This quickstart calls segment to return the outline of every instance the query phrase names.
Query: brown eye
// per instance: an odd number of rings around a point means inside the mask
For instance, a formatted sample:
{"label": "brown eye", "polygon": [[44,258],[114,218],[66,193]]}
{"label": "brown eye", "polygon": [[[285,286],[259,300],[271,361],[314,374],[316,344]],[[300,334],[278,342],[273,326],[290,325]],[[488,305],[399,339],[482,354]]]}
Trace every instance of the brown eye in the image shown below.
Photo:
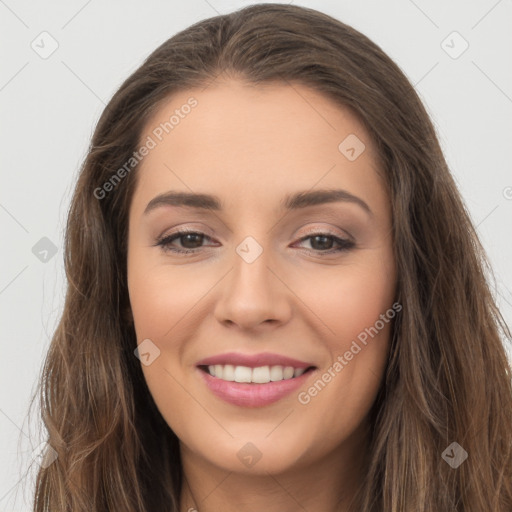
{"label": "brown eye", "polygon": [[[204,233],[192,231],[179,231],[158,240],[156,245],[161,246],[163,250],[175,253],[193,253],[199,251],[203,246],[204,240],[211,240],[211,238]],[[305,249],[309,252],[323,256],[328,254],[337,253],[350,250],[356,245],[353,241],[335,236],[328,233],[316,233],[302,238],[299,242],[303,242],[310,240],[311,249]],[[181,247],[176,247],[173,243],[178,239]]]}
{"label": "brown eye", "polygon": [[177,237],[180,239],[183,246],[188,249],[200,247],[204,237],[204,235],[197,233],[188,233]]}
{"label": "brown eye", "polygon": [[[212,240],[208,236],[201,232],[189,231],[178,231],[159,240],[156,245],[161,246],[163,250],[178,253],[191,253],[195,252],[201,248],[202,244],[205,239]],[[182,248],[178,247],[172,245],[175,240],[179,240]]]}
{"label": "brown eye", "polygon": [[[326,233],[317,233],[315,234],[309,235],[301,239],[301,243],[310,239],[310,245],[313,249],[306,249],[310,252],[313,252],[320,255],[336,253],[348,250],[356,246],[352,240],[345,239]],[[333,245],[338,247],[333,249]]]}

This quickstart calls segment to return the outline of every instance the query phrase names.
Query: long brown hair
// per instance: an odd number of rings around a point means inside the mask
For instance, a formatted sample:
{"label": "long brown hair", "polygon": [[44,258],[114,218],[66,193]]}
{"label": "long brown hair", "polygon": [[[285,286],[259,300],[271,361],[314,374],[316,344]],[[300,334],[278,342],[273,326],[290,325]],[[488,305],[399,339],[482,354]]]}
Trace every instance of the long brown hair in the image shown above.
{"label": "long brown hair", "polygon": [[[65,239],[65,267],[68,283],[64,308],[42,371],[39,394],[42,420],[48,432],[48,442],[58,455],[56,461],[38,471],[33,511],[178,511],[182,477],[178,440],[155,406],[134,353],[137,344],[127,290],[127,219],[137,174],[136,166],[105,192],[105,186],[140,146],[142,130],[152,113],[175,92],[206,86],[221,73],[255,84],[272,81],[309,85],[340,105],[354,108],[376,144],[392,204],[394,248],[398,271],[398,299],[403,309],[393,328],[387,371],[371,413],[372,423],[368,468],[353,510],[361,512],[483,512],[511,512],[512,506],[512,372],[502,343],[511,336],[489,289],[492,271],[442,153],[435,130],[415,90],[397,65],[374,43],[355,29],[318,11],[293,5],[259,4],[199,22],[162,43],[120,87],[100,117],[71,202]],[[458,468],[451,467],[443,453],[455,441],[469,456]]]}

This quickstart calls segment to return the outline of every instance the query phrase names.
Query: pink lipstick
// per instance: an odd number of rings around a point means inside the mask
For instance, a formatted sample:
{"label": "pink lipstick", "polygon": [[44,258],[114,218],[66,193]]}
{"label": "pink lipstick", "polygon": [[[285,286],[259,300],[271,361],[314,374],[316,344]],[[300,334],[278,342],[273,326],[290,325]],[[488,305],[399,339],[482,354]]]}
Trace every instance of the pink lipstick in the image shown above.
{"label": "pink lipstick", "polygon": [[203,381],[213,394],[227,402],[241,407],[261,407],[276,402],[301,387],[317,368],[310,363],[286,356],[271,353],[245,354],[231,352],[210,357],[203,359],[197,363],[197,368]]}

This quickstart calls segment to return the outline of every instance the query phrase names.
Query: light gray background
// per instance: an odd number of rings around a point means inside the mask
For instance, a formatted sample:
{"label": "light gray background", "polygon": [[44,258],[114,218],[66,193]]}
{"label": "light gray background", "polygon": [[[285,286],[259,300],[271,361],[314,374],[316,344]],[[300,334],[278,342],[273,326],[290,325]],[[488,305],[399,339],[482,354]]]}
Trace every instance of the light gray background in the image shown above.
{"label": "light gray background", "polygon": [[[73,0],[38,3],[21,0],[0,0],[1,67],[0,71],[1,167],[0,221],[2,229],[0,296],[2,334],[0,380],[0,512],[30,510],[33,474],[24,475],[38,443],[37,424],[27,422],[28,407],[48,344],[63,306],[64,289],[63,254],[63,228],[74,182],[98,117],[115,90],[152,50],[178,31],[199,20],[254,3],[247,1],[201,0],[179,1],[125,1]],[[497,280],[495,293],[505,318],[512,324],[512,245],[511,240],[512,182],[510,150],[512,130],[512,0],[451,1],[397,0],[331,1],[294,1],[298,5],[313,7],[335,17],[366,34],[394,59],[417,89],[434,122],[446,156],[493,265]],[[50,238],[58,252],[44,263],[31,250],[42,237]],[[39,35],[46,30],[58,44],[57,50],[45,60],[31,47],[32,42],[42,50],[51,48],[51,38]],[[463,41],[451,35],[456,30],[470,45],[457,59],[451,57],[462,48]]]}

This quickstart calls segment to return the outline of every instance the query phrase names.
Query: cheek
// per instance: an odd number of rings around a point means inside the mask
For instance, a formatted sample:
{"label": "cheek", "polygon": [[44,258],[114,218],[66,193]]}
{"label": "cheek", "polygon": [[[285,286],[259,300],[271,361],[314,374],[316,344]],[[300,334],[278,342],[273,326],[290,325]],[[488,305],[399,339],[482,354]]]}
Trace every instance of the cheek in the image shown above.
{"label": "cheek", "polygon": [[[390,250],[370,252],[348,264],[316,273],[315,277],[301,277],[302,288],[298,292],[317,315],[317,324],[321,327],[332,351],[343,352],[348,349],[352,340],[361,335],[362,339],[366,330],[374,326],[382,314],[386,314],[393,304],[396,286],[396,279],[394,263]],[[382,339],[386,337],[388,329],[379,322],[378,328]]]}
{"label": "cheek", "polygon": [[149,338],[157,349],[156,356],[149,365],[142,364],[141,368],[148,388],[159,411],[174,431],[181,432],[191,427],[185,414],[172,414],[172,411],[186,411],[190,404],[190,395],[186,390],[188,386],[181,369],[181,354],[192,329],[189,318],[193,317],[193,308],[205,293],[205,289],[190,273],[180,269],[173,269],[167,266],[157,266],[147,263],[148,259],[138,255],[133,251],[128,268],[128,288],[138,344]]}
{"label": "cheek", "polygon": [[[327,347],[330,359],[320,370],[316,379],[297,396],[298,400],[310,419],[322,415],[324,421],[334,427],[332,432],[350,432],[359,424],[369,411],[379,388],[385,369],[393,320],[398,313],[399,306],[393,303],[395,290],[395,272],[392,258],[387,258],[384,252],[378,258],[376,254],[353,265],[341,267],[335,272],[308,282],[307,296],[312,308],[318,313],[317,326],[322,325],[322,330],[325,334],[323,340]],[[328,436],[322,441],[328,444],[330,440]]]}
{"label": "cheek", "polygon": [[[155,402],[164,416],[166,411],[181,410],[191,398],[184,388],[187,384],[186,379],[190,378],[189,372],[184,372],[183,354],[191,337],[197,329],[196,318],[207,293],[218,280],[217,274],[212,276],[210,271],[201,278],[192,266],[176,266],[157,264],[142,251],[134,249],[130,254],[128,269],[128,288],[138,344],[149,338],[154,344],[158,355],[150,365],[141,365],[144,376]],[[173,428],[179,419],[173,418]]]}
{"label": "cheek", "polygon": [[132,268],[129,267],[128,283],[131,306],[134,318],[138,341],[144,338],[162,339],[167,335],[175,335],[176,331],[179,331],[184,320],[200,302],[206,293],[215,283],[215,275],[210,280],[198,279],[197,275],[183,267],[175,268],[163,265],[144,268],[144,262],[137,266],[137,261],[134,257]]}

